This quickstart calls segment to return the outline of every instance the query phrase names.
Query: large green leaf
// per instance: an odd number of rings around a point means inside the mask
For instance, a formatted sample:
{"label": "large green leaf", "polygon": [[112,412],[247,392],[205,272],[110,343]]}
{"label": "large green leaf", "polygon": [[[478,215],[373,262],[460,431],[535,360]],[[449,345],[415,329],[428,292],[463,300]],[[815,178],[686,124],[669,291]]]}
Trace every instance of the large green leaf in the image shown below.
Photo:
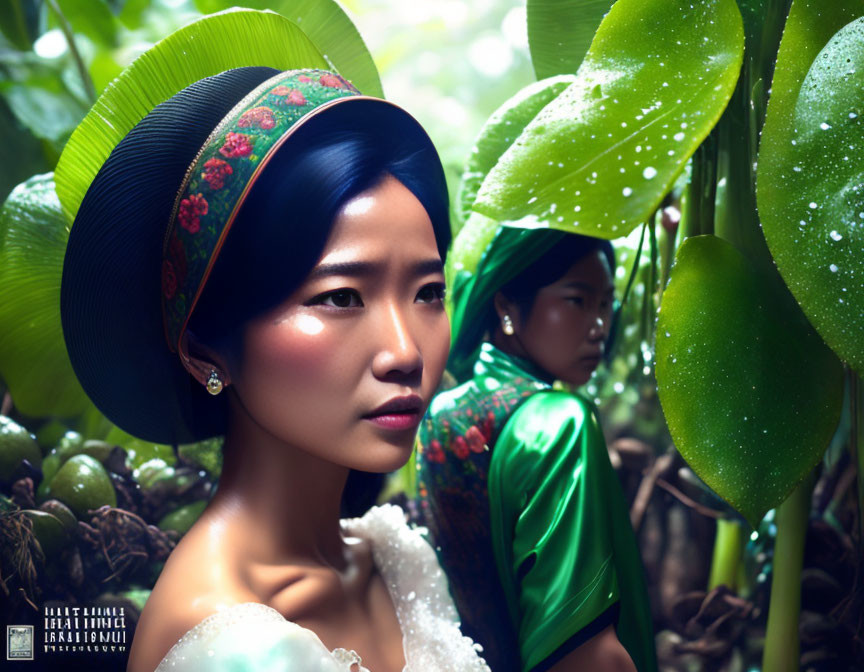
{"label": "large green leaf", "polygon": [[471,208],[482,183],[488,173],[538,112],[576,80],[572,74],[550,78],[528,85],[507,101],[492,114],[481,130],[464,168],[459,191],[457,209],[462,221],[467,221],[471,214]]}
{"label": "large green leaf", "polygon": [[653,213],[689,158],[716,123],[734,89],[744,53],[742,20],[734,0],[700,0],[683,4],[675,0],[618,0],[601,24],[574,83],[547,106],[528,125],[483,182],[473,209],[499,221],[514,220],[609,238],[626,234]]}
{"label": "large green leaf", "polygon": [[538,79],[545,78],[560,74],[576,73],[590,46],[600,22],[616,0],[527,0],[527,23],[529,47],[533,66]]}
{"label": "large green leaf", "polygon": [[755,526],[767,510],[780,504],[820,460],[839,422],[842,400],[842,366],[805,319],[782,285],[756,273],[745,257],[730,244],[713,236],[699,236],[687,239],[679,249],[669,284],[665,290],[657,328],[656,369],[659,397],[675,445],[696,473]]}
{"label": "large green leaf", "polygon": [[69,230],[54,189],[53,175],[36,175],[14,189],[0,212],[0,373],[7,383],[17,408],[24,414],[39,417],[53,415],[68,417],[81,413],[90,403],[74,376],[63,340],[60,317],[60,284],[63,259]]}
{"label": "large green leaf", "polygon": [[779,272],[814,327],[834,351],[860,374],[864,374],[864,185],[864,170],[860,158],[864,140],[864,2],[843,1],[829,6],[812,0],[793,4],[781,47],[760,148],[757,197],[764,233]]}
{"label": "large green leaf", "polygon": [[[327,61],[363,93],[370,96],[384,97],[377,68],[359,32],[345,11],[336,0],[244,0],[243,6],[254,9],[269,9],[283,15],[300,27]],[[215,12],[237,5],[236,0],[196,0],[196,6],[203,13]]]}
{"label": "large green leaf", "polygon": [[308,67],[328,68],[328,63],[295,23],[275,13],[238,9],[204,17],[171,34],[136,59],[102,94],[68,141],[56,169],[56,187],[64,212],[73,219],[92,180],[114,147],[154,107],[195,81],[235,67],[256,65],[285,69]]}

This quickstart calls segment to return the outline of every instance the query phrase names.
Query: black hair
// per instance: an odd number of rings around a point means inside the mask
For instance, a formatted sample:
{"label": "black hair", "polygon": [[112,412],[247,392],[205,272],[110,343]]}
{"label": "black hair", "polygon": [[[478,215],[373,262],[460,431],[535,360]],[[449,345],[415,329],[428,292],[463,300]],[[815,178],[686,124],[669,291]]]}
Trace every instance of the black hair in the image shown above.
{"label": "black hair", "polygon": [[[536,296],[540,289],[556,282],[580,259],[596,251],[602,252],[607,259],[613,278],[615,269],[615,258],[613,245],[607,240],[576,234],[570,234],[550,231],[542,233],[561,237],[542,255],[523,271],[500,288],[501,293],[516,304],[523,320],[527,320],[533,307]],[[496,314],[494,328],[498,323]]]}
{"label": "black hair", "polygon": [[417,197],[431,219],[439,252],[443,261],[451,239],[447,189],[443,169],[431,143],[418,150],[416,140],[408,142],[412,130],[405,125],[416,123],[401,111],[378,104],[368,107],[359,100],[336,106],[307,120],[275,155],[254,184],[235,221],[190,320],[189,329],[198,339],[224,355],[232,366],[240,363],[242,327],[250,320],[279,304],[301,284],[321,255],[339,210],[348,200],[379,183],[387,174],[396,178]]}

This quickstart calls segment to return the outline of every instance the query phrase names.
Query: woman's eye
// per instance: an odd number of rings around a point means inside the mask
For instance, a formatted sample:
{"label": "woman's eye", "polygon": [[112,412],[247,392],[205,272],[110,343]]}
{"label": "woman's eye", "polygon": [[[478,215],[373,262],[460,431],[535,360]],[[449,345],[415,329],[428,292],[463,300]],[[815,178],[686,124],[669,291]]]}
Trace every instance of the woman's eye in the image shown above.
{"label": "woman's eye", "polygon": [[351,308],[364,306],[358,291],[349,289],[340,289],[320,295],[311,301],[311,305],[322,305],[340,308]]}
{"label": "woman's eye", "polygon": [[570,296],[572,297],[567,297],[566,300],[576,305],[580,306],[584,305],[584,297],[578,296]]}
{"label": "woman's eye", "polygon": [[417,295],[417,301],[424,303],[430,303],[443,302],[445,295],[445,286],[441,283],[432,283],[421,288]]}

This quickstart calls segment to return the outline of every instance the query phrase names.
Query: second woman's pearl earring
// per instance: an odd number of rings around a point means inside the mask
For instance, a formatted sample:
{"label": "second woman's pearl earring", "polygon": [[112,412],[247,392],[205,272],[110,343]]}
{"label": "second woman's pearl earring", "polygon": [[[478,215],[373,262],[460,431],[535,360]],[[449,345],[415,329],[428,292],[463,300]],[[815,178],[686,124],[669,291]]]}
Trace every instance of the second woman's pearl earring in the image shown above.
{"label": "second woman's pearl earring", "polygon": [[504,334],[510,336],[515,333],[514,326],[512,320],[508,314],[505,314],[502,318],[502,330]]}
{"label": "second woman's pearl earring", "polygon": [[223,387],[223,383],[216,370],[211,370],[209,378],[206,384],[208,392],[212,395],[218,395],[222,391]]}

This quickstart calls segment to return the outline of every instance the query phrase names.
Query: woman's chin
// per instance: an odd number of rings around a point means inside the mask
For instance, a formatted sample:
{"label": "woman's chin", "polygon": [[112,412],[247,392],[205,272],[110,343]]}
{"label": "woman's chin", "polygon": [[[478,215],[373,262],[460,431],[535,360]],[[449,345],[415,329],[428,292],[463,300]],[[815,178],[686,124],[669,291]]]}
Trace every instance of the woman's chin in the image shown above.
{"label": "woman's chin", "polygon": [[402,443],[380,442],[374,447],[370,447],[362,457],[363,459],[356,464],[348,465],[352,468],[357,470],[378,473],[387,473],[396,471],[404,466],[410,458],[414,447],[414,440],[413,435],[410,442],[406,445]]}

